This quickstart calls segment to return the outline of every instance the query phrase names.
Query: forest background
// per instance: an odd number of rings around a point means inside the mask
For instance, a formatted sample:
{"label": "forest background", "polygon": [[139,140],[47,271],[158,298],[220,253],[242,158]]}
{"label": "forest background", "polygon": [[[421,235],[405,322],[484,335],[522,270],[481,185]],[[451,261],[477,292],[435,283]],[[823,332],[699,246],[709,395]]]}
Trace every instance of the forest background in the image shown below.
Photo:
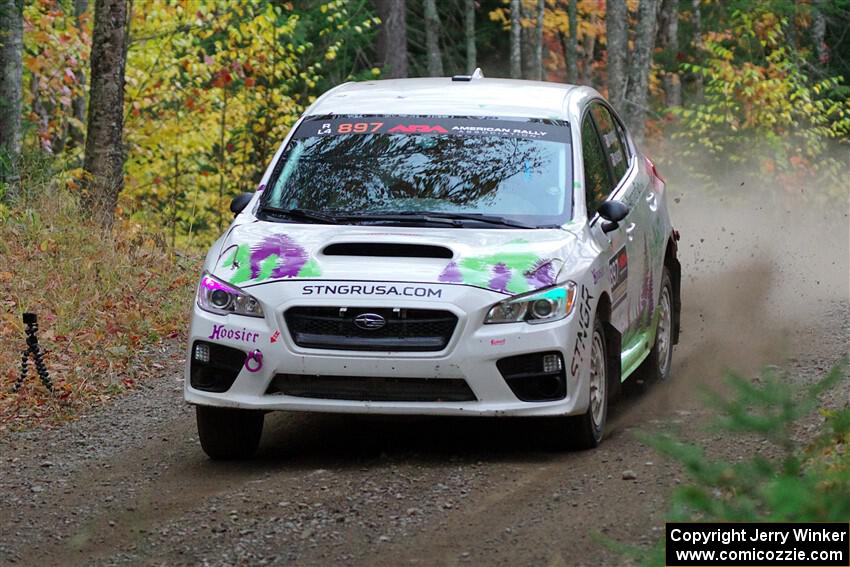
{"label": "forest background", "polygon": [[[135,387],[162,364],[163,339],[182,337],[202,253],[230,221],[229,201],[241,192],[254,191],[273,154],[300,113],[324,91],[345,81],[468,73],[480,66],[487,77],[513,77],[592,85],[610,99],[677,194],[756,195],[767,203],[789,208],[798,202],[828,204],[838,198],[846,209],[850,115],[850,0],[127,0],[0,0],[0,290],[0,430],[71,417],[88,404]],[[46,396],[37,384],[28,382],[17,395],[10,392],[19,374],[24,311],[36,311],[57,397]]]}

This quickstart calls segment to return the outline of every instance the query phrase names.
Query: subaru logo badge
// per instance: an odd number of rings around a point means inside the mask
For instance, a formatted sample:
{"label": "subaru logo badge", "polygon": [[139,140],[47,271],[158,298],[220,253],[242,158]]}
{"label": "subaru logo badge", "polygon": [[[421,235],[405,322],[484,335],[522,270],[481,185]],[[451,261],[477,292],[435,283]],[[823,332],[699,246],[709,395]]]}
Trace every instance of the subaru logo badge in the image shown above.
{"label": "subaru logo badge", "polygon": [[364,313],[355,317],[353,321],[355,326],[363,330],[377,330],[382,328],[385,326],[386,322],[385,318],[380,315],[372,313]]}

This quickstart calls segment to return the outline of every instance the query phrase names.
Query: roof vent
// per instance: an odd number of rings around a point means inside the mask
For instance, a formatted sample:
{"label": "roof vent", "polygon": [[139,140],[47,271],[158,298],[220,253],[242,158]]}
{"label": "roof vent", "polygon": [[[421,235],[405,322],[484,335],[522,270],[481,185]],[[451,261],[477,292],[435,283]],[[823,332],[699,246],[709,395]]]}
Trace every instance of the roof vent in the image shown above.
{"label": "roof vent", "polygon": [[469,82],[475,79],[480,79],[484,78],[483,73],[480,68],[476,68],[472,75],[456,75],[452,77],[452,82]]}

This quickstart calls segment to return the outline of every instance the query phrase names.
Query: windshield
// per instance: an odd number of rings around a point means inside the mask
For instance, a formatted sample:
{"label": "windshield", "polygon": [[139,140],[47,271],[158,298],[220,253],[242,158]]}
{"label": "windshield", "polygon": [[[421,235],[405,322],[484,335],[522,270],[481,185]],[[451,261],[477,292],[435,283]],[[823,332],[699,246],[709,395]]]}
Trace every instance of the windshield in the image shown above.
{"label": "windshield", "polygon": [[488,215],[516,221],[533,226],[550,226],[563,224],[571,218],[571,193],[572,165],[568,124],[562,121],[539,120],[391,116],[332,117],[307,118],[297,129],[276,166],[263,199],[264,209],[317,211],[327,215],[434,214]]}

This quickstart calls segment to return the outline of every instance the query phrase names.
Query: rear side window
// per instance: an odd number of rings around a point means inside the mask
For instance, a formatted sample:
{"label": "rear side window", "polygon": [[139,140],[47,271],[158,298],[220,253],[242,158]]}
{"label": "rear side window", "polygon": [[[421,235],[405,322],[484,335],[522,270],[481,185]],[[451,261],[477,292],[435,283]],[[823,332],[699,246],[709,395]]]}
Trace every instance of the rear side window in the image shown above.
{"label": "rear side window", "polygon": [[582,122],[581,136],[582,140],[582,150],[584,170],[585,193],[588,217],[592,217],[600,205],[607,197],[613,187],[605,154],[590,114],[586,114]]}
{"label": "rear side window", "polygon": [[620,134],[618,126],[607,108],[599,104],[594,104],[591,108],[591,113],[598,129],[605,148],[605,151],[611,164],[614,177],[614,185],[616,185],[625,174],[628,162],[624,148],[624,142]]}

